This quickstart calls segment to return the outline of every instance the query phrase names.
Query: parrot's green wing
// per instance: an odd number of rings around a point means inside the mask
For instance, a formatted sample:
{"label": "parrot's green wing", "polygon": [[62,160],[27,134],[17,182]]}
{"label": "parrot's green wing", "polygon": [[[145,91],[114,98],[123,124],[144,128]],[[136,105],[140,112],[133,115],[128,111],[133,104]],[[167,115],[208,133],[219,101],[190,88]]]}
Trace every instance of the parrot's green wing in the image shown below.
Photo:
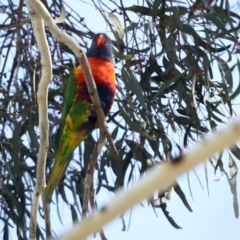
{"label": "parrot's green wing", "polygon": [[73,103],[76,92],[77,87],[76,80],[74,76],[74,71],[73,71],[70,76],[66,87],[66,91],[64,93],[64,103],[63,108],[60,125],[58,129],[55,137],[55,141],[56,149],[60,148],[59,147],[60,141],[62,135],[63,129],[65,125],[66,118]]}
{"label": "parrot's green wing", "polygon": [[73,103],[76,92],[77,87],[76,80],[74,76],[74,71],[73,71],[69,79],[65,93],[64,105],[63,105],[62,122],[64,127],[65,123],[66,117],[67,116],[71,107],[71,106]]}
{"label": "parrot's green wing", "polygon": [[63,176],[69,163],[74,150],[86,137],[93,129],[93,126],[89,128],[88,123],[88,119],[91,115],[91,111],[90,107],[91,105],[88,101],[84,99],[80,99],[76,98],[77,92],[77,87],[76,80],[73,73],[69,79],[65,95],[62,118],[61,119],[60,134],[57,134],[57,149],[58,149],[56,157],[54,163],[44,194],[47,201],[49,201],[51,197],[52,193],[55,188],[59,183]]}

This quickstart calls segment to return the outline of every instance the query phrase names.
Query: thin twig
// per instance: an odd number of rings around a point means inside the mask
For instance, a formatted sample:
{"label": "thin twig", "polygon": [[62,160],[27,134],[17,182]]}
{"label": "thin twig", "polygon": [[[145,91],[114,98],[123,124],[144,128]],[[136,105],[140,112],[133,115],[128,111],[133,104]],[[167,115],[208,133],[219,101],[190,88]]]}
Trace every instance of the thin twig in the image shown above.
{"label": "thin twig", "polygon": [[88,210],[88,204],[89,200],[90,188],[92,178],[91,175],[87,174],[86,177],[84,189],[83,201],[82,214],[82,219],[86,218]]}
{"label": "thin twig", "polygon": [[[107,131],[104,133],[106,137],[109,144],[110,151],[111,151],[116,160],[118,160],[119,154],[116,148],[115,144],[109,131]],[[106,128],[108,129],[107,125]]]}
{"label": "thin twig", "polygon": [[95,196],[94,184],[94,180],[92,176],[92,179],[90,187],[90,205],[93,211],[96,207],[95,200],[94,196]]}
{"label": "thin twig", "polygon": [[109,21],[105,14],[103,13],[104,11],[96,4],[95,0],[92,0],[93,3],[96,8],[102,16],[110,28],[113,34],[114,33],[115,33],[111,23]]}
{"label": "thin twig", "polygon": [[143,177],[140,180],[135,186],[127,190],[123,189],[116,194],[114,201],[110,202],[108,206],[104,207],[99,211],[95,211],[90,217],[84,220],[67,233],[58,239],[61,240],[68,240],[66,239],[76,240],[83,239],[94,232],[98,231],[104,225],[131,208],[139,202],[146,198],[149,198],[154,192],[163,190],[165,186],[174,184],[175,179],[198,164],[213,156],[217,152],[221,151],[226,147],[230,147],[234,146],[235,142],[240,139],[240,121],[231,124],[229,128],[216,133],[208,139],[204,140],[186,153],[181,156],[170,161],[166,161],[161,164],[160,167],[156,167],[148,171],[148,173]]}
{"label": "thin twig", "polygon": [[[92,211],[95,209],[97,209],[97,204],[94,197],[95,196],[94,191],[95,193],[94,188],[94,184],[93,179],[92,177],[92,181],[90,189],[90,205],[92,209]],[[107,240],[107,239],[104,232],[103,228],[102,227],[99,231],[99,234],[102,240]]]}
{"label": "thin twig", "polygon": [[[44,214],[45,226],[45,230],[47,238],[51,238],[52,237],[51,224],[50,211],[50,207],[48,203],[49,202],[43,201],[43,210]],[[43,195],[42,198],[43,200]]]}
{"label": "thin twig", "polygon": [[86,182],[84,190],[83,208],[83,212],[82,214],[83,218],[86,217],[87,213],[89,199],[91,186],[93,175],[93,174],[97,159],[102,147],[106,144],[105,138],[104,134],[100,134],[99,140],[94,148],[90,161],[88,165],[86,177]]}
{"label": "thin twig", "polygon": [[30,22],[30,19],[28,18],[22,18],[24,19],[20,19],[16,22],[11,24],[6,24],[0,25],[0,29],[3,30],[14,28],[18,28],[25,24]]}
{"label": "thin twig", "polygon": [[100,231],[99,229],[99,234],[101,238],[101,240],[107,240],[107,239],[104,233],[103,229],[101,229]]}

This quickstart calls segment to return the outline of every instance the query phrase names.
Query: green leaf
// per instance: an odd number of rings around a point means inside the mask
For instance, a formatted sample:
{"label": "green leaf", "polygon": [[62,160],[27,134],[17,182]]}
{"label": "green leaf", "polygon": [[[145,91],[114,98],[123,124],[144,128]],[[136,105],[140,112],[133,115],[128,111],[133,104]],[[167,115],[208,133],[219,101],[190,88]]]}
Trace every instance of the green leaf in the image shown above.
{"label": "green leaf", "polygon": [[[160,143],[159,142],[159,138],[155,138],[157,139],[153,141],[154,140],[147,139],[149,144],[149,145],[154,153],[155,155],[156,156],[161,159],[163,158],[161,152],[160,154],[159,147]],[[163,134],[165,134],[164,131]]]}
{"label": "green leaf", "polygon": [[126,142],[129,147],[133,152],[133,156],[132,157],[137,160],[141,162],[142,162],[144,158],[145,159],[152,158],[151,154],[148,153],[147,149],[146,149],[138,143],[134,141],[130,140],[126,140]]}
{"label": "green leaf", "polygon": [[163,213],[172,226],[176,228],[177,229],[182,229],[174,220],[169,214],[169,212],[167,210],[167,204],[165,203],[163,204],[161,204],[160,207],[162,209]]}
{"label": "green leaf", "polygon": [[230,150],[235,157],[239,160],[240,160],[240,150],[238,146],[236,144],[235,147],[231,148]]}
{"label": "green leaf", "polygon": [[220,96],[221,96],[224,104],[229,101],[229,92],[228,88],[225,83],[220,83],[220,85],[223,89],[223,91]]}
{"label": "green leaf", "polygon": [[[216,25],[216,27],[220,29],[223,33],[227,35],[229,34],[228,32],[222,23],[219,19],[220,15],[217,14],[219,13],[213,12],[211,10],[210,14],[207,14],[205,15],[206,19],[207,19]],[[216,32],[218,32],[217,29]]]}
{"label": "green leaf", "polygon": [[182,15],[182,12],[181,14],[178,7],[173,9],[172,9],[174,13],[174,16],[175,22],[178,26],[179,29],[182,29],[183,25],[182,27],[182,20],[180,19],[180,15]]}
{"label": "green leaf", "polygon": [[[132,150],[130,150],[126,155],[123,161],[122,174],[123,180],[127,172],[128,168],[131,163],[132,158],[133,154]],[[130,174],[129,175],[130,177]]]}
{"label": "green leaf", "polygon": [[32,113],[30,113],[29,118],[27,124],[28,133],[31,141],[30,140],[30,144],[31,148],[36,148],[36,150],[39,146],[38,137],[34,128],[34,122],[32,118]]}
{"label": "green leaf", "polygon": [[121,24],[119,20],[114,14],[110,13],[109,12],[108,16],[111,23],[114,27],[116,32],[117,32],[119,38],[122,39],[123,39],[124,35],[124,29],[123,29]]}
{"label": "green leaf", "polygon": [[132,54],[124,55],[119,52],[116,51],[114,47],[111,49],[113,50],[113,54],[118,58],[122,60],[128,60],[132,58],[134,56]]}
{"label": "green leaf", "polygon": [[111,135],[114,141],[116,139],[118,132],[118,128],[119,130],[118,126],[112,131]]}
{"label": "green leaf", "polygon": [[141,127],[133,122],[131,119],[126,113],[123,106],[121,106],[118,102],[118,107],[122,116],[130,128],[135,131],[139,132],[141,131]]}
{"label": "green leaf", "polygon": [[235,216],[237,219],[239,216],[239,210],[237,194],[237,184],[238,168],[234,160],[231,156],[229,156],[229,160],[230,176],[229,183],[231,191],[233,195],[233,204]]}
{"label": "green leaf", "polygon": [[9,240],[9,232],[8,225],[8,221],[5,221],[5,224],[3,230],[3,240]]}
{"label": "green leaf", "polygon": [[146,53],[152,49],[149,47],[145,47],[147,48],[139,49],[138,53]]}
{"label": "green leaf", "polygon": [[169,37],[165,39],[165,44],[166,48],[165,50],[168,57],[169,62],[168,67],[166,70],[167,73],[169,69],[174,69],[174,63],[177,61],[178,57],[177,59],[176,54],[175,39],[171,34]]}
{"label": "green leaf", "polygon": [[125,30],[125,32],[128,32],[136,29],[134,28],[137,28],[138,24],[137,22],[132,22]]}
{"label": "green leaf", "polygon": [[204,172],[206,183],[206,184],[208,195],[209,197],[209,186],[208,175],[207,162],[205,161],[203,162],[204,168]]}
{"label": "green leaf", "polygon": [[116,161],[115,159],[111,158],[110,163],[111,161],[111,167],[113,171],[113,172],[116,176],[117,177],[116,181],[118,186],[122,186],[124,183],[124,177],[123,170],[124,162],[123,158],[118,158],[120,159]]}
{"label": "green leaf", "polygon": [[160,5],[160,3],[161,5],[163,1],[166,1],[164,0],[155,0],[152,7],[153,11],[153,16],[156,16],[158,11],[158,9]]}
{"label": "green leaf", "polygon": [[177,116],[172,119],[177,123],[183,125],[188,125],[192,124],[193,121],[191,121],[193,120],[185,117]]}
{"label": "green leaf", "polygon": [[153,12],[152,13],[152,9],[150,9],[150,8],[137,5],[134,5],[130,7],[126,7],[122,9],[125,10],[131,11],[135,13],[137,13],[141,15],[143,15],[152,16]]}
{"label": "green leaf", "polygon": [[210,65],[209,60],[207,55],[205,54],[203,58],[203,64],[205,79],[206,85],[208,85],[208,72],[209,72],[211,80],[213,77],[213,76]]}
{"label": "green leaf", "polygon": [[166,135],[162,137],[162,144],[165,156],[165,158],[169,158],[167,157],[171,154],[173,147],[172,149],[172,144],[168,137]]}
{"label": "green leaf", "polygon": [[214,172],[215,174],[217,170],[219,167],[220,171],[224,171],[223,166],[222,157],[223,153],[221,152],[219,155],[218,160],[217,158],[217,163],[214,170]]}
{"label": "green leaf", "polygon": [[54,21],[56,24],[61,23],[63,23],[65,21],[67,13],[65,7],[63,3],[62,3],[60,15],[58,18],[54,19]]}
{"label": "green leaf", "polygon": [[186,197],[179,184],[176,182],[174,188],[174,190],[180,198],[187,209],[191,212],[192,212],[192,210],[186,198]]}
{"label": "green leaf", "polygon": [[194,39],[194,49],[199,49],[199,45],[205,49],[209,50],[207,51],[217,52],[221,52],[225,50],[231,46],[232,45],[228,45],[223,47],[218,48],[210,46],[209,44],[205,42],[193,28],[185,24],[182,24],[182,28],[179,27],[179,30],[187,34],[191,35]]}
{"label": "green leaf", "polygon": [[133,66],[137,66],[136,67],[140,65],[144,62],[142,59],[135,60],[131,60],[127,59],[125,64],[124,67],[126,67],[128,69]]}
{"label": "green leaf", "polygon": [[209,116],[210,119],[213,118],[217,121],[219,122],[223,122],[221,118],[220,118],[216,115],[214,114],[209,105],[206,106]]}
{"label": "green leaf", "polygon": [[147,112],[148,110],[148,109],[145,103],[147,101],[145,97],[144,97],[142,93],[142,89],[139,83],[135,78],[130,70],[128,70],[123,67],[122,70],[122,79],[124,83],[125,83],[127,88],[133,92],[136,96],[141,105],[142,106],[144,107]]}
{"label": "green leaf", "polygon": [[[213,10],[212,12],[217,13],[215,14],[222,13],[227,17],[229,16],[233,18],[231,19],[235,18],[239,20],[240,20],[240,15],[238,13],[231,11],[228,10],[227,12],[224,8],[222,8],[219,6],[215,5],[211,7]],[[232,21],[234,21],[233,19]]]}
{"label": "green leaf", "polygon": [[194,48],[197,49],[198,49],[199,42],[202,41],[200,37],[193,28],[188,25],[184,24],[180,25],[182,26],[178,26],[179,30],[187,34],[191,35],[194,39]]}
{"label": "green leaf", "polygon": [[210,122],[211,128],[215,130],[217,126],[218,125],[214,122],[216,121],[210,120]]}
{"label": "green leaf", "polygon": [[[233,99],[237,97],[240,93],[240,81],[238,81],[238,84],[235,91],[231,94],[230,99]],[[237,69],[240,74],[240,63],[238,59],[237,61],[237,65],[238,69]]]}
{"label": "green leaf", "polygon": [[184,135],[183,143],[184,147],[187,147],[188,139],[188,135],[189,135],[192,133],[190,132],[191,128],[191,123],[188,127],[187,125],[186,131]]}
{"label": "green leaf", "polygon": [[185,116],[189,116],[188,110],[186,109],[177,109],[176,111],[180,114]]}
{"label": "green leaf", "polygon": [[84,166],[85,170],[86,170],[90,161],[91,155],[95,145],[95,141],[91,133],[89,136],[88,134],[88,136],[84,142],[84,159],[83,157],[84,162]]}
{"label": "green leaf", "polygon": [[20,166],[19,151],[19,146],[21,139],[20,133],[21,133],[22,124],[23,123],[19,122],[17,124],[16,122],[15,128],[13,132],[13,139],[12,145],[13,149],[12,154],[12,158],[14,162],[15,173],[17,176],[21,176]]}
{"label": "green leaf", "polygon": [[78,221],[78,217],[77,212],[72,204],[70,204],[70,206],[72,218],[73,223],[76,223],[74,222]]}
{"label": "green leaf", "polygon": [[[220,69],[221,70],[222,70],[224,74],[222,74],[223,80],[229,84],[229,88],[231,92],[232,91],[233,85],[233,83],[232,72],[227,63],[228,62],[223,61],[220,57],[216,57],[216,58],[218,61],[218,62]],[[225,93],[228,92],[228,88],[226,92],[225,90]],[[221,71],[219,72],[222,73]]]}
{"label": "green leaf", "polygon": [[204,73],[206,80],[208,77],[208,72],[210,76],[210,78],[213,78],[213,75],[209,60],[207,55],[202,49],[198,48],[197,48],[193,45],[183,45],[182,48],[189,52],[195,54],[193,55],[197,55],[198,59],[199,57],[203,58],[203,61]]}
{"label": "green leaf", "polygon": [[60,208],[59,210],[60,206],[59,201],[59,194],[56,193],[56,201],[57,213],[60,223],[63,224],[62,220],[62,216],[60,212]]}
{"label": "green leaf", "polygon": [[163,85],[161,87],[159,91],[153,96],[153,100],[156,100],[157,98],[161,98],[162,94],[163,96],[164,90],[166,90],[171,84],[175,83],[180,80],[180,79],[185,77],[185,73],[180,73],[178,72]]}
{"label": "green leaf", "polygon": [[77,208],[79,213],[81,213],[79,204],[78,203],[77,195],[81,196],[85,195],[83,194],[84,190],[82,185],[81,176],[78,176],[76,180],[76,177],[74,176],[72,177],[71,178],[70,183],[69,190],[72,190],[72,195],[74,204]]}

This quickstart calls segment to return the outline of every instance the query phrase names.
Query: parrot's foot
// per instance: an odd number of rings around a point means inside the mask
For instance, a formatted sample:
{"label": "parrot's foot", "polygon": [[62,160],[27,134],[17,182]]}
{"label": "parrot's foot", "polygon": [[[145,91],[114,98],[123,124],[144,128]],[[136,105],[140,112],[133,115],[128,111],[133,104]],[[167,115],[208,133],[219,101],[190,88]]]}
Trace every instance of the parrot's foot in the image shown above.
{"label": "parrot's foot", "polygon": [[[91,113],[91,114],[93,117],[97,117],[96,111],[96,107],[92,104],[91,105],[91,109],[90,107]],[[102,108],[106,107],[105,106],[105,103],[104,102],[100,102]]]}

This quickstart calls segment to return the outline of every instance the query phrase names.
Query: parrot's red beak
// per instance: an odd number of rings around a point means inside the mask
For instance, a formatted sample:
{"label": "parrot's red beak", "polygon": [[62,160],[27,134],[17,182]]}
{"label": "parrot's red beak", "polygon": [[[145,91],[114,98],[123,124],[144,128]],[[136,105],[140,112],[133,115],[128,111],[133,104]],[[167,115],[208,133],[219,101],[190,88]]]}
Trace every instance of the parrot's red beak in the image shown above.
{"label": "parrot's red beak", "polygon": [[99,48],[103,47],[104,43],[105,45],[106,40],[105,36],[102,34],[100,34],[96,40],[97,46]]}

